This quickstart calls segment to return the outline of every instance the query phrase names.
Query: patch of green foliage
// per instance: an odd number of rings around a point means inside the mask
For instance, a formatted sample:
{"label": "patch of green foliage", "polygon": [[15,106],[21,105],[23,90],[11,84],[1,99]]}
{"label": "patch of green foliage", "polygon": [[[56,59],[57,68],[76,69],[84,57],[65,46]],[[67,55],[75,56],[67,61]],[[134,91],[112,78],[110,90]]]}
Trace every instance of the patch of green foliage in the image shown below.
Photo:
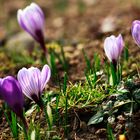
{"label": "patch of green foliage", "polygon": [[[69,65],[65,57],[64,51],[62,45],[56,46],[61,49],[59,53],[53,49],[50,49],[50,64],[52,71],[52,73],[54,80],[60,87],[56,88],[49,92],[45,91],[42,98],[44,102],[44,108],[46,105],[44,118],[42,115],[42,118],[47,120],[46,125],[42,127],[40,121],[35,122],[35,118],[31,118],[30,122],[28,135],[29,139],[32,137],[35,139],[49,138],[56,139],[60,139],[65,136],[66,138],[68,135],[70,125],[68,121],[70,114],[70,110],[75,109],[85,109],[85,108],[89,109],[92,114],[93,111],[93,115],[89,121],[87,125],[91,125],[97,124],[103,122],[103,121],[107,123],[107,128],[108,138],[112,139],[114,138],[113,133],[111,126],[108,121],[109,117],[114,117],[116,113],[120,113],[120,107],[124,111],[132,115],[134,109],[138,108],[140,104],[140,96],[139,84],[137,84],[131,80],[129,80],[126,78],[122,79],[122,76],[114,87],[109,84],[109,71],[107,68],[110,66],[105,63],[104,66],[101,66],[100,57],[96,54],[94,54],[94,60],[92,64],[90,60],[84,50],[83,51],[84,56],[86,64],[84,80],[73,83],[69,82],[67,73]],[[20,66],[32,64],[35,64],[34,58],[22,56],[22,55],[13,54],[11,56],[13,64],[16,64]],[[64,75],[64,81],[62,82],[55,81],[58,76],[59,78],[56,60],[58,60],[58,63],[62,65],[63,70],[66,71]],[[24,130],[20,128],[21,131],[18,130],[17,126],[13,120],[13,124],[11,125],[11,129],[15,135],[14,137],[20,136],[22,134],[17,134],[17,132],[23,133]],[[31,106],[27,111],[32,116],[33,111],[37,113],[37,105],[34,110]],[[127,47],[124,53],[124,61],[128,61],[128,52]],[[60,133],[59,127],[64,131],[64,135]],[[124,86],[124,90],[120,89]],[[38,52],[35,52],[35,57]],[[124,65],[122,64],[125,67],[128,67]],[[12,125],[15,126],[12,128]]]}

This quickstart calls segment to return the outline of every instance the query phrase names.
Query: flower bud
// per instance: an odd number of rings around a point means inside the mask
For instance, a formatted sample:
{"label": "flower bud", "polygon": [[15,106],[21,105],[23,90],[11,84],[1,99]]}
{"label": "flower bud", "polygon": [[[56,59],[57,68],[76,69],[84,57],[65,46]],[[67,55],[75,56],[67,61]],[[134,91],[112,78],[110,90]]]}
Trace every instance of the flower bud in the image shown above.
{"label": "flower bud", "polygon": [[2,98],[16,114],[18,116],[22,119],[24,118],[23,115],[23,110],[24,100],[21,88],[19,83],[15,78],[11,76],[8,76],[2,79],[1,77],[0,82],[0,94]]}
{"label": "flower bud", "polygon": [[136,21],[133,21],[131,29],[133,39],[134,39],[136,44],[139,46],[140,46],[140,21],[138,20],[134,20]]}
{"label": "flower bud", "polygon": [[41,46],[43,50],[44,51],[46,52],[45,44],[44,39],[44,35],[43,31],[44,29],[45,19],[44,14],[40,7],[36,4],[34,3],[32,3],[24,9],[23,10],[21,9],[18,10],[17,15],[18,22],[21,27],[22,28],[32,36]]}
{"label": "flower bud", "polygon": [[104,47],[105,53],[108,58],[110,62],[115,63],[117,63],[117,59],[118,60],[120,55],[121,55],[124,45],[123,39],[121,35],[121,34],[117,37],[116,37],[113,35],[109,37],[106,38],[104,42]]}
{"label": "flower bud", "polygon": [[41,72],[38,68],[34,67],[31,67],[27,69],[28,68],[23,68],[20,70],[19,71],[17,77],[20,84],[23,92],[29,99],[34,100],[42,109],[42,106],[40,98],[44,88],[45,88],[46,85],[50,78],[51,74],[51,73],[50,69],[48,65],[44,65],[43,69],[42,70]]}

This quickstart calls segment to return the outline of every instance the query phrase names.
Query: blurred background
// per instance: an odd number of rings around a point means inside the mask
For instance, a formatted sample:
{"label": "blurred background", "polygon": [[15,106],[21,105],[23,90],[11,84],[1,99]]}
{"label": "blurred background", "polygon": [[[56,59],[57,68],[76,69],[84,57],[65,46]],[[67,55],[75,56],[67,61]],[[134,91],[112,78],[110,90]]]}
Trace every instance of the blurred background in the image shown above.
{"label": "blurred background", "polygon": [[[9,73],[14,75],[21,67],[29,65],[40,65],[39,58],[39,51],[34,50],[32,54],[29,52],[32,52],[34,44],[33,38],[20,28],[17,22],[17,10],[24,8],[32,2],[36,2],[43,9],[46,18],[45,33],[46,42],[48,46],[55,46],[52,42],[60,42],[64,49],[65,54],[71,68],[69,73],[73,77],[70,79],[76,79],[75,73],[79,77],[84,74],[84,70],[86,65],[82,51],[83,48],[92,62],[95,54],[94,53],[100,54],[101,61],[104,61],[105,57],[103,47],[104,40],[107,36],[114,35],[116,36],[121,33],[125,41],[125,43],[128,47],[130,53],[128,67],[133,70],[137,69],[136,63],[140,63],[140,56],[139,54],[140,50],[134,42],[131,35],[131,27],[132,21],[136,19],[140,19],[140,0],[33,0],[0,0],[0,48],[2,51],[0,51],[0,60],[1,58],[0,67],[0,76],[6,75]],[[6,47],[6,52],[2,49]],[[59,46],[57,43],[56,46]]]}
{"label": "blurred background", "polygon": [[30,0],[0,0],[0,40],[8,38],[12,35],[14,35],[19,32],[22,31],[17,23],[16,15],[18,9],[23,8],[32,2],[35,2],[42,7],[46,17],[46,23],[45,30],[46,38],[51,39],[59,40],[60,39],[67,39],[73,41],[78,40],[93,39],[102,37],[103,34],[110,33],[115,34],[120,33],[127,34],[130,30],[131,24],[134,19],[140,19],[140,0],[34,0],[36,1]]}

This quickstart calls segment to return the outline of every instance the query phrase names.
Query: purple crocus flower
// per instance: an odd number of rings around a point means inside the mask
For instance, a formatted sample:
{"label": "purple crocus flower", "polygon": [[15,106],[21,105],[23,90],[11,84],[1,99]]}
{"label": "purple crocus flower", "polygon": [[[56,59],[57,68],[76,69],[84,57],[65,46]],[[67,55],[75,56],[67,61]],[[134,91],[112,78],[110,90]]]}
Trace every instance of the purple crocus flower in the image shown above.
{"label": "purple crocus flower", "polygon": [[36,4],[34,3],[32,3],[24,9],[23,10],[21,9],[18,10],[17,15],[18,22],[21,27],[22,28],[30,34],[41,46],[45,54],[46,54],[46,49],[44,39],[44,33],[43,33],[45,21],[45,17],[43,12],[40,7]]}
{"label": "purple crocus flower", "polygon": [[34,100],[42,109],[42,104],[40,99],[41,97],[42,92],[50,78],[51,74],[51,73],[50,69],[48,65],[44,65],[44,66],[42,70],[41,72],[38,68],[34,67],[31,67],[27,69],[28,68],[23,68],[20,70],[19,71],[17,77],[20,84],[23,92],[29,99]]}
{"label": "purple crocus flower", "polygon": [[2,78],[4,79],[0,78],[0,94],[2,98],[16,114],[16,115],[20,117],[27,128],[27,125],[25,119],[23,115],[23,110],[24,100],[20,84],[19,83],[15,78],[11,76],[6,76],[8,77]]}
{"label": "purple crocus flower", "polygon": [[132,34],[133,38],[134,39],[136,44],[140,47],[140,21],[138,20],[134,20],[136,21],[133,21],[131,29]]}
{"label": "purple crocus flower", "polygon": [[117,63],[117,61],[122,52],[124,45],[123,39],[121,35],[121,34],[117,37],[116,37],[113,35],[109,37],[106,38],[104,42],[104,48],[107,58],[108,56],[109,61],[113,63],[115,66]]}

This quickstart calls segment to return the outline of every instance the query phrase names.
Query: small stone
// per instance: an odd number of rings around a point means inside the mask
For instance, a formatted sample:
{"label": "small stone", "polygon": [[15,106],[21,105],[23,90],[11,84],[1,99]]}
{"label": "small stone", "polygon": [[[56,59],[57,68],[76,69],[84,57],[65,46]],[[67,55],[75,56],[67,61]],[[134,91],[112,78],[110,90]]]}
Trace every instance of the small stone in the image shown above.
{"label": "small stone", "polygon": [[116,28],[116,18],[111,16],[109,16],[105,18],[102,22],[100,29],[102,33],[105,33],[114,31]]}
{"label": "small stone", "polygon": [[29,53],[29,49],[30,51],[34,45],[33,43],[34,41],[30,35],[28,33],[24,32],[19,32],[21,33],[18,33],[12,36],[7,42],[5,46],[8,52],[15,52],[21,54],[27,54]]}
{"label": "small stone", "polygon": [[97,0],[83,0],[83,1],[87,6],[91,6],[97,3],[99,1]]}
{"label": "small stone", "polygon": [[77,47],[77,49],[81,51],[84,47],[84,44],[78,44]]}
{"label": "small stone", "polygon": [[69,52],[73,53],[75,49],[74,47],[70,46],[65,46],[64,48],[63,46],[64,52]]}
{"label": "small stone", "polygon": [[58,17],[54,19],[53,22],[53,26],[57,28],[59,28],[63,26],[64,22],[63,18],[62,17]]}

